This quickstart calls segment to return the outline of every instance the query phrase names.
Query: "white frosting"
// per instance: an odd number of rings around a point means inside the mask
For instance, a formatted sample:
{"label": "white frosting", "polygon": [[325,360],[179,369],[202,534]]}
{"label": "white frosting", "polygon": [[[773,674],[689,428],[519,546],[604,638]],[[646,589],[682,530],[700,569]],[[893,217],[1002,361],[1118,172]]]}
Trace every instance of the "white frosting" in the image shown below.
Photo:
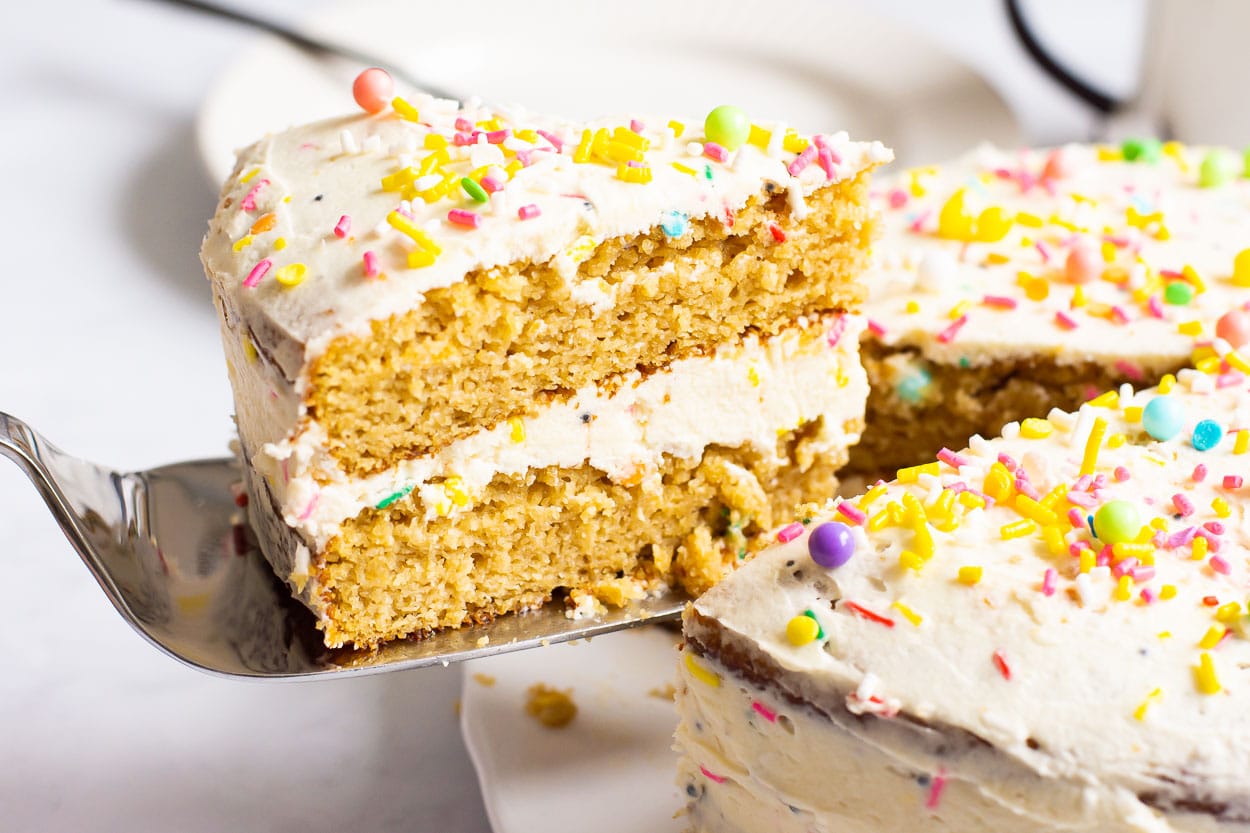
{"label": "white frosting", "polygon": [[710,356],[679,360],[647,376],[630,372],[608,391],[592,385],[544,408],[534,417],[514,419],[372,476],[357,478],[345,474],[328,451],[323,430],[312,420],[292,438],[266,444],[253,452],[252,464],[265,476],[287,524],[321,547],[337,532],[342,522],[400,492],[416,489],[429,517],[471,508],[474,496],[494,478],[550,466],[576,467],[587,463],[617,482],[653,477],[664,456],[696,460],[709,445],[751,446],[768,455],[776,454],[778,434],[823,417],[823,431],[817,449],[830,453],[856,443],[867,394],[867,379],[858,360],[857,342],[864,323],[855,316],[831,316],[823,322],[804,322],[765,340],[750,335],[737,345],[722,345]]}
{"label": "white frosting", "polygon": [[[1059,149],[1061,176],[1044,176],[1049,152],[1036,150],[1008,151],[985,146],[950,164],[899,172],[874,184],[873,205],[882,212],[882,237],[874,249],[876,261],[866,279],[871,293],[863,312],[884,333],[876,336],[887,344],[915,346],[931,361],[976,365],[1011,357],[1047,355],[1064,364],[1090,361],[1116,365],[1123,378],[1149,377],[1187,361],[1196,343],[1211,341],[1215,321],[1231,308],[1250,301],[1250,287],[1231,283],[1234,255],[1250,246],[1250,179],[1239,178],[1209,189],[1198,186],[1200,164],[1208,149],[1169,145],[1159,162],[1124,162],[1108,149],[1075,145]],[[999,241],[968,241],[940,235],[940,217],[952,196],[963,190],[964,217],[992,233],[981,212],[998,209],[1011,224]],[[1076,285],[1065,280],[1065,262],[1071,249],[1089,247],[1100,269],[1114,266],[1128,279],[1121,285],[1097,277],[1080,286],[1086,302],[1074,306]],[[1175,305],[1163,301],[1164,286],[1190,265],[1206,287],[1189,304]],[[1019,279],[1022,272],[1033,278],[1035,292],[1046,289],[1047,298],[1031,298]],[[1186,334],[1177,328],[1187,322],[1200,322],[1200,331]],[[1057,314],[1070,317],[1071,327],[1057,321]],[[1105,242],[1113,260],[1101,257]],[[951,332],[961,313],[967,320]]]}
{"label": "white frosting", "polygon": [[[1146,435],[1137,412],[1160,394],[1124,390],[1113,407],[1084,406],[1075,418],[1056,412],[1045,423],[1011,424],[996,441],[974,440],[970,449],[888,486],[865,510],[871,519],[898,501],[901,523],[868,530],[831,509],[793,540],[767,550],[696,603],[698,612],[718,621],[728,638],[785,669],[777,683],[788,692],[819,705],[858,737],[842,742],[847,755],[867,744],[885,756],[871,766],[894,772],[945,770],[948,777],[980,788],[970,802],[1003,797],[1048,821],[1041,829],[1244,830],[1250,827],[1250,654],[1245,602],[1250,591],[1250,534],[1243,478],[1249,456],[1238,452],[1235,431],[1250,426],[1250,384],[1239,372],[1213,377],[1190,370],[1169,395],[1184,409],[1180,433],[1163,443]],[[1052,551],[1015,491],[985,509],[964,505],[957,495],[949,517],[940,508],[946,489],[995,492],[987,477],[999,455],[1043,497],[1060,485],[1070,489],[1043,521],[1063,534],[1058,554]],[[1111,500],[1129,501],[1153,536],[1138,554],[1102,552],[1104,541],[1092,540],[1085,518]],[[806,543],[811,530],[833,518],[853,525],[855,556],[842,567],[827,570],[811,561]],[[838,706],[871,676],[873,694],[903,714],[851,721]],[[787,622],[807,609],[817,617],[824,637],[798,647],[786,637]],[[699,690],[707,719],[744,721],[741,703]],[[765,742],[726,757],[764,772],[781,764]],[[1225,432],[1214,449],[1199,451],[1190,440],[1201,420],[1211,420]],[[1093,478],[1078,478],[1087,447],[1105,427]],[[1113,560],[1083,572],[1072,544]],[[902,508],[904,494],[920,499],[928,519],[919,523]],[[905,552],[923,552],[925,536],[933,540],[931,557],[912,570]],[[984,573],[974,586],[959,581],[960,568],[978,566]],[[814,785],[791,785],[798,797],[815,803]],[[930,816],[913,801],[915,829],[925,829]],[[985,741],[961,749],[959,729]],[[1199,803],[1219,808],[1214,815],[1185,812]],[[902,717],[914,717],[934,724],[935,736]],[[800,709],[795,725],[821,722]],[[1212,665],[1211,677],[1198,673],[1205,653]],[[852,602],[893,627],[856,613]],[[702,626],[690,622],[687,634],[698,640]],[[1188,541],[1195,536],[1208,540],[1205,552]],[[962,830],[994,829],[969,822]]]}

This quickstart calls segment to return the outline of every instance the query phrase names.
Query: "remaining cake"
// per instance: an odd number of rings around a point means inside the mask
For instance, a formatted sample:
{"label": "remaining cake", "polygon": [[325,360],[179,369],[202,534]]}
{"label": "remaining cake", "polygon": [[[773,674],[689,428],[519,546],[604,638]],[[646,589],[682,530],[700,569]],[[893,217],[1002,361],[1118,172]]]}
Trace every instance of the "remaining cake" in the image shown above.
{"label": "remaining cake", "polygon": [[776,534],[779,541],[688,608],[678,697],[680,774],[694,831],[1098,831],[1249,830],[1250,817],[1250,645],[1246,603],[1250,578],[1245,475],[1250,445],[1250,379],[1229,367],[1244,358],[1227,351],[1211,375],[1188,369],[1139,394],[1127,386],[1079,409],[1011,423],[993,442],[974,437],[969,449],[905,471],[854,501],[836,501]]}
{"label": "remaining cake", "polygon": [[562,589],[582,611],[636,597],[658,583],[678,580],[697,592],[742,554],[746,538],[801,502],[827,493],[861,429],[867,383],[857,357],[858,320],[841,314],[858,305],[870,231],[866,176],[889,152],[838,135],[803,137],[779,124],[752,124],[737,108],[718,108],[705,126],[655,119],[613,119],[582,125],[420,96],[379,113],[330,120],[274,135],[241,152],[203,247],[203,258],[221,317],[254,524],[267,557],[318,616],[328,643],[365,645],[540,605]]}
{"label": "remaining cake", "polygon": [[1216,319],[1250,300],[1250,179],[1243,178],[1241,156],[1230,151],[1134,140],[1119,148],[1074,145],[1050,151],[982,148],[951,164],[899,172],[874,189],[874,205],[884,214],[865,313],[871,321],[862,354],[872,384],[865,437],[852,454],[851,469],[869,477],[931,458],[941,446],[956,444],[975,433],[995,435],[1006,422],[1044,413],[1053,406],[1071,410],[1097,392],[1127,381],[1140,386],[1208,357]]}

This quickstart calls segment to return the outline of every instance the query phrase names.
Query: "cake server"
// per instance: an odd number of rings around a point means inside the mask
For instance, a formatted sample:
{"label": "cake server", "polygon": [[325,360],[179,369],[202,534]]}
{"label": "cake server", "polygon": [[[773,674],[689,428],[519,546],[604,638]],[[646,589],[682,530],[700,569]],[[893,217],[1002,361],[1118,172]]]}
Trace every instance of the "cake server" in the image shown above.
{"label": "cake server", "polygon": [[119,613],[149,642],[173,658],[208,673],[235,678],[286,680],[369,674],[457,662],[607,633],[653,621],[676,619],[689,598],[675,590],[590,619],[569,619],[561,605],[553,603],[537,611],[500,617],[488,624],[440,632],[426,639],[390,642],[375,651],[326,649],[311,612],[294,600],[260,553],[235,496],[242,475],[234,458],[183,462],[139,472],[117,472],[63,453],[23,422],[0,411],[0,453],[17,463],[33,482],[65,534]]}

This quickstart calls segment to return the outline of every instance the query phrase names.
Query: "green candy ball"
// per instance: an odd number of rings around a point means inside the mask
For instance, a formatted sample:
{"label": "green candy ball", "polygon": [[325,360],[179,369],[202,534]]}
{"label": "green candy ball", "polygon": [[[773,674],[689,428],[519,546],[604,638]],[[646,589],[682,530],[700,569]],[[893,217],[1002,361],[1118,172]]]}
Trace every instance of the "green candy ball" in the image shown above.
{"label": "green candy ball", "polygon": [[1193,287],[1188,283],[1184,281],[1171,281],[1166,285],[1164,293],[1164,300],[1169,304],[1179,306],[1187,305],[1192,301],[1194,296]]}
{"label": "green candy ball", "polygon": [[1096,512],[1094,518],[1094,531],[1101,541],[1111,544],[1134,541],[1142,526],[1137,508],[1133,503],[1123,500],[1113,500],[1102,505]]}
{"label": "green candy ball", "polygon": [[1145,138],[1141,139],[1128,139],[1123,142],[1121,148],[1122,154],[1125,160],[1131,162],[1157,163],[1161,159],[1162,153],[1162,142],[1154,138]]}
{"label": "green candy ball", "polygon": [[731,151],[736,150],[746,142],[750,135],[751,123],[745,112],[736,106],[728,105],[721,105],[712,110],[706,118],[704,134],[707,140],[714,142]]}
{"label": "green candy ball", "polygon": [[1218,150],[1213,150],[1206,153],[1200,165],[1199,178],[1199,186],[1205,188],[1218,187],[1226,184],[1232,180],[1236,175],[1235,161],[1224,153]]}

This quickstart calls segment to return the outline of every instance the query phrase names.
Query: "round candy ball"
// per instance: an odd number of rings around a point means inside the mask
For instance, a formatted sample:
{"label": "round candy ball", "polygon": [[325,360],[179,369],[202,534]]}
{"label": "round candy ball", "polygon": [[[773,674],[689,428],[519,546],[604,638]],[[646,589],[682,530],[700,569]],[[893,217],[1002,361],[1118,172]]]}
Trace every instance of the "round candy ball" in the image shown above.
{"label": "round candy ball", "polygon": [[814,618],[802,614],[792,618],[787,624],[786,631],[787,639],[793,646],[800,647],[810,643],[819,637],[820,627]]}
{"label": "round candy ball", "polygon": [[1104,263],[1100,253],[1088,244],[1082,242],[1073,246],[1069,252],[1065,261],[1064,276],[1066,281],[1073,284],[1083,284],[1093,281],[1101,275]]}
{"label": "round candy ball", "polygon": [[1216,331],[1217,336],[1225,340],[1234,348],[1238,348],[1250,341],[1250,313],[1240,309],[1234,309],[1224,314],[1217,322]]}
{"label": "round candy ball", "polygon": [[1143,427],[1152,438],[1161,441],[1166,441],[1176,436],[1182,430],[1184,417],[1184,409],[1177,400],[1171,397],[1160,395],[1151,400],[1143,410],[1141,419]]}
{"label": "round candy ball", "polygon": [[1211,150],[1206,153],[1200,165],[1199,180],[1199,186],[1204,188],[1219,187],[1233,180],[1237,176],[1236,161],[1221,150]]}
{"label": "round candy ball", "polygon": [[809,553],[814,563],[827,568],[837,568],[847,563],[854,554],[855,544],[853,534],[850,528],[841,522],[831,521],[819,525],[811,533],[808,540]]}
{"label": "round candy ball", "polygon": [[712,110],[706,118],[704,131],[706,139],[720,145],[730,151],[736,150],[746,142],[750,134],[750,121],[744,111],[733,105],[721,105]]}
{"label": "round candy ball", "polygon": [[1071,160],[1063,148],[1057,148],[1048,153],[1041,175],[1045,180],[1066,178],[1072,174],[1072,165]]}
{"label": "round candy ball", "polygon": [[362,109],[371,114],[379,113],[387,107],[392,98],[394,91],[394,83],[389,73],[382,69],[374,67],[362,71],[355,79],[352,90],[355,100]]}
{"label": "round candy ball", "polygon": [[1142,525],[1137,508],[1133,503],[1123,500],[1113,500],[1102,505],[1096,512],[1094,518],[1094,530],[1098,538],[1105,543],[1113,543],[1129,542],[1135,539]]}
{"label": "round candy ball", "polygon": [[1187,281],[1170,281],[1165,287],[1164,296],[1165,302],[1172,305],[1182,306],[1187,305],[1193,300],[1194,294],[1193,288]]}
{"label": "round candy ball", "polygon": [[1223,429],[1218,423],[1210,419],[1203,419],[1195,425],[1191,438],[1192,446],[1199,451],[1206,451],[1216,447],[1223,435]]}

